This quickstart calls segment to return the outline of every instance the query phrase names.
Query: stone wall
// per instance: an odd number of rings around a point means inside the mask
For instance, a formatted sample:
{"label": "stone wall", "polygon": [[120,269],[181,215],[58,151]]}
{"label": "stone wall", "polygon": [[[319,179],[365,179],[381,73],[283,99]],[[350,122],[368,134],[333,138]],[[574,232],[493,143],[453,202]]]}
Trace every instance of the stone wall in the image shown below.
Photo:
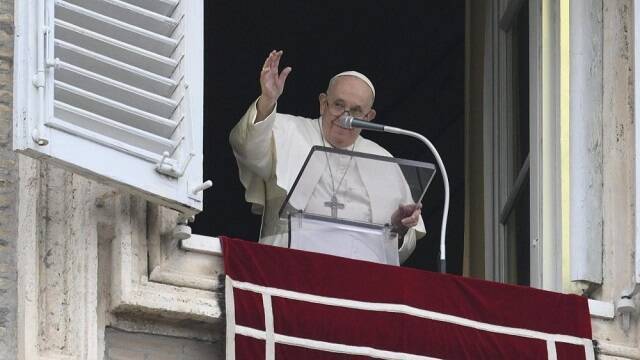
{"label": "stone wall", "polygon": [[[183,348],[188,357],[164,352],[164,359],[219,359],[224,350],[219,285],[220,258],[188,253],[178,248],[169,234],[176,221],[176,213],[65,170],[50,163],[38,161],[19,155],[20,177],[18,247],[18,299],[20,306],[18,314],[18,359],[83,359],[124,358],[117,354],[142,353],[148,360],[157,358],[148,344],[168,341]],[[153,252],[160,252],[156,267],[167,276],[157,281],[153,281],[149,258]],[[109,334],[116,330],[131,333],[127,341],[109,341]],[[171,276],[173,270],[182,275],[177,279]],[[200,264],[196,270],[191,267],[195,262]],[[187,352],[191,348],[200,350]]]}
{"label": "stone wall", "polygon": [[210,343],[196,340],[172,337],[134,333],[109,328],[106,332],[105,337],[106,350],[105,355],[105,360],[144,360],[148,359],[161,360],[177,359],[184,360],[215,359],[222,359],[225,355],[221,353],[220,348]]}
{"label": "stone wall", "polygon": [[177,214],[105,185],[65,170],[52,163],[32,159],[12,152],[14,28],[14,0],[0,0],[0,359],[117,359],[116,352],[141,350],[146,358],[161,358],[150,343],[170,342],[183,352],[175,355],[165,351],[163,359],[222,359],[224,350],[220,284],[221,259],[201,254],[190,254],[180,249],[170,235],[177,221]]}
{"label": "stone wall", "polygon": [[[593,294],[596,299],[615,303],[621,296],[624,290],[632,287],[634,270],[634,246],[635,195],[634,164],[635,144],[634,133],[633,54],[633,0],[604,0],[603,5],[603,131],[602,137],[603,157],[603,272],[604,281],[602,287]],[[628,354],[628,358],[640,358],[639,341],[640,330],[637,312],[628,331],[623,330],[620,317],[611,320],[593,319],[592,324],[595,338],[599,340],[604,353],[620,355]],[[617,352],[608,350],[609,345],[623,349]],[[640,300],[637,295],[634,300],[637,308]]]}
{"label": "stone wall", "polygon": [[16,339],[17,298],[16,291],[17,272],[16,267],[17,209],[16,205],[17,201],[18,178],[17,173],[17,156],[12,150],[12,133],[13,41],[13,0],[0,0],[0,359],[15,359],[17,350]]}

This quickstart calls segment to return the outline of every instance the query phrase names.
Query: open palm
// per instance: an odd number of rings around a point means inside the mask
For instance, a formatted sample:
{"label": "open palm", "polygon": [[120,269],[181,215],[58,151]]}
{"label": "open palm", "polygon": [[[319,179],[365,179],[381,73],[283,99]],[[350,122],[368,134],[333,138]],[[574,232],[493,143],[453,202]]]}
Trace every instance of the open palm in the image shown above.
{"label": "open palm", "polygon": [[266,103],[265,105],[275,104],[280,96],[283,92],[286,79],[291,71],[291,67],[287,67],[280,72],[278,71],[280,60],[283,54],[283,51],[277,51],[273,50],[269,55],[265,61],[260,75],[261,97]]}

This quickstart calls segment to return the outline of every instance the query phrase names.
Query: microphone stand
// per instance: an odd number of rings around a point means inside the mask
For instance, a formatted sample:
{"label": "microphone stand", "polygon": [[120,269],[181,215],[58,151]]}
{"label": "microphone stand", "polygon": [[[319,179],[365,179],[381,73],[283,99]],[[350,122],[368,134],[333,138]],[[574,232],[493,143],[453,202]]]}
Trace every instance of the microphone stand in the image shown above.
{"label": "microphone stand", "polygon": [[384,132],[408,136],[415,138],[423,142],[430,150],[434,156],[442,174],[445,194],[440,241],[440,261],[439,265],[441,274],[446,272],[446,246],[445,248],[446,229],[448,217],[450,196],[449,182],[446,170],[442,160],[438,152],[433,145],[427,138],[420,134],[412,131],[406,130],[400,128],[373,123],[355,118],[351,116],[347,116],[339,120],[341,125],[346,128],[359,128],[367,130],[379,131]]}
{"label": "microphone stand", "polygon": [[384,132],[408,136],[415,138],[423,142],[430,150],[434,156],[442,174],[445,193],[444,206],[442,220],[440,242],[440,261],[439,265],[441,274],[446,272],[446,248],[445,246],[446,230],[449,209],[450,195],[448,176],[442,160],[438,152],[430,141],[421,134],[411,131],[389,126],[384,126]]}

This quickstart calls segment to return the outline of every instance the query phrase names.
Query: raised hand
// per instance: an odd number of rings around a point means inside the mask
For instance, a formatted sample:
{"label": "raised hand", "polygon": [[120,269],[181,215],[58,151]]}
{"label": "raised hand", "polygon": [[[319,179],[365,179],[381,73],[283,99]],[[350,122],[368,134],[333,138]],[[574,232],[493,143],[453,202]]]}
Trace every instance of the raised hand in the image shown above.
{"label": "raised hand", "polygon": [[292,69],[291,67],[286,67],[279,73],[279,66],[280,60],[283,54],[283,50],[277,51],[273,50],[269,55],[265,61],[260,74],[261,95],[257,105],[259,115],[257,120],[262,120],[260,115],[267,116],[273,109],[279,97],[283,93],[285,81]]}

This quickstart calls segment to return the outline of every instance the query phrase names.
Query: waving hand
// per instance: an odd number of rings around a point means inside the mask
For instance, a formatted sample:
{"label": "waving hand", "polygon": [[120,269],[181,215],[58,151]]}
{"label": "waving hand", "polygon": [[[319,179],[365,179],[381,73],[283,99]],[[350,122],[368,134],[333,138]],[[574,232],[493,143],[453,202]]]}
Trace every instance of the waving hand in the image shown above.
{"label": "waving hand", "polygon": [[257,105],[258,114],[256,122],[263,120],[273,109],[279,97],[283,93],[285,82],[292,69],[291,67],[286,67],[279,73],[279,63],[284,51],[273,51],[269,54],[269,55],[265,61],[260,74],[261,95]]}

